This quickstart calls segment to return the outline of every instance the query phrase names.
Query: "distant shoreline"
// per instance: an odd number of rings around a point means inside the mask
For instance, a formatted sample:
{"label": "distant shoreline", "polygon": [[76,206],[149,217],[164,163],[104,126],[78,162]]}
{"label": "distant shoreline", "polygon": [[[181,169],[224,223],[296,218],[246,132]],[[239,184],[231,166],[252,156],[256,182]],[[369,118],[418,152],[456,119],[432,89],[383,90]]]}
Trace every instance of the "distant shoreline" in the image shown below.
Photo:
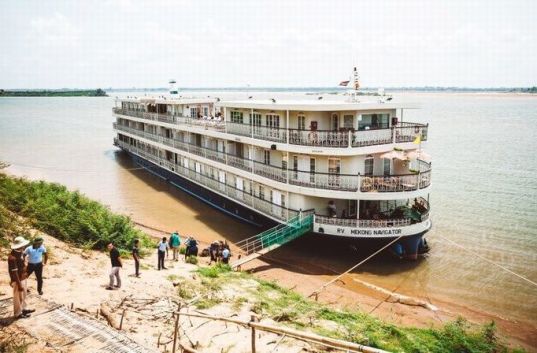
{"label": "distant shoreline", "polygon": [[0,90],[0,97],[104,97],[108,96],[104,90],[100,89],[96,89],[94,90]]}

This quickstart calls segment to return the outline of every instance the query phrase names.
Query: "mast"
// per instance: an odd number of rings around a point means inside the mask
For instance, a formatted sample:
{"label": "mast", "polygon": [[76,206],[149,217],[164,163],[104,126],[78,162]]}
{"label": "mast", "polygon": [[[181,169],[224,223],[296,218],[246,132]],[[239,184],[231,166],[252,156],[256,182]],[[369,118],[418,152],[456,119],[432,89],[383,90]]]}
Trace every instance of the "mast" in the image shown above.
{"label": "mast", "polygon": [[360,86],[359,81],[359,75],[356,67],[354,67],[353,74],[353,88],[350,93],[352,103],[353,102],[358,102],[357,97]]}

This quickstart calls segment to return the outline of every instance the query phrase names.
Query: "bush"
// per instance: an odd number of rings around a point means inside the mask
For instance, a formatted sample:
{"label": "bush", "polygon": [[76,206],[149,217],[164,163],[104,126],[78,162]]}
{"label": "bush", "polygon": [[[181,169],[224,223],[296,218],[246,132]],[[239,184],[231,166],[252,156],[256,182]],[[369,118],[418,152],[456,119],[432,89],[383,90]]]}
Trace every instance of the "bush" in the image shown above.
{"label": "bush", "polygon": [[30,226],[66,242],[92,249],[104,249],[108,243],[113,242],[119,249],[124,251],[131,248],[134,239],[138,237],[142,246],[153,246],[152,242],[148,236],[136,228],[128,217],[115,214],[101,204],[88,198],[84,195],[77,191],[73,192],[59,184],[42,181],[29,181],[25,179],[12,177],[0,173],[0,205],[12,212],[28,220]]}
{"label": "bush", "polygon": [[198,260],[196,256],[192,255],[191,255],[187,257],[185,262],[191,264],[196,265],[198,264]]}
{"label": "bush", "polygon": [[231,272],[231,268],[228,264],[218,263],[214,265],[209,267],[202,267],[197,270],[202,276],[212,278],[216,278],[223,273]]}

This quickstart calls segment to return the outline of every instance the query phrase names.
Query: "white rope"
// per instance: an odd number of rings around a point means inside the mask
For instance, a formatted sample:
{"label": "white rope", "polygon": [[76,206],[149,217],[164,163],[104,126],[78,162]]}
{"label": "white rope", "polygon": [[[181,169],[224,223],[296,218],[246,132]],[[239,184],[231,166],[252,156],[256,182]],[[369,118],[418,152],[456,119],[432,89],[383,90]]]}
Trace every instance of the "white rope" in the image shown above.
{"label": "white rope", "polygon": [[537,287],[537,283],[511,270],[500,264],[494,262],[478,254],[467,249],[463,246],[449,239],[438,234],[436,235],[446,241],[447,241],[453,245],[456,246],[464,251],[485,261],[486,262],[491,264],[517,277]]}
{"label": "white rope", "polygon": [[320,292],[333,283],[337,281],[344,275],[352,271],[375,256],[379,253],[393,244],[403,237],[404,236],[399,236],[375,252],[370,255],[366,258],[358,263],[339,275],[334,278],[321,286],[319,289],[313,292],[308,296],[310,297],[316,295],[318,295]]}

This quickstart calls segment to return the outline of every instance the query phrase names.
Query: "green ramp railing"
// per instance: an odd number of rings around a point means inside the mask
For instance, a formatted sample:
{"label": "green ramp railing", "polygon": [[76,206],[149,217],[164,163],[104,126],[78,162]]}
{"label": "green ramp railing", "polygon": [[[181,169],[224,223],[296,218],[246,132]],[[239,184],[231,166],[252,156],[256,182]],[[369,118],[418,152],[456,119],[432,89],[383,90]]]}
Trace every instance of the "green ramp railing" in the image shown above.
{"label": "green ramp railing", "polygon": [[280,246],[293,240],[311,231],[313,227],[314,217],[313,213],[306,214],[302,213],[286,222],[252,237],[243,240],[235,244],[239,247],[248,255],[255,253],[267,248],[272,247]]}

